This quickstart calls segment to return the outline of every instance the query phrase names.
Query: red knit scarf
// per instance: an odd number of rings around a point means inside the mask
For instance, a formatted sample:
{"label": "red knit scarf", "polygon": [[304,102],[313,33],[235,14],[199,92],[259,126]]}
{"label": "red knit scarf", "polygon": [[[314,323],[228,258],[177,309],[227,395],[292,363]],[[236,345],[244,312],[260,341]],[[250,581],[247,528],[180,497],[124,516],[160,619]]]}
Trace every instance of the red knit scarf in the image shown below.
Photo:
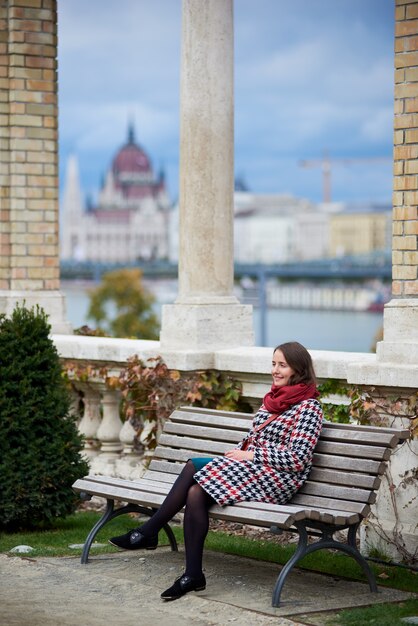
{"label": "red knit scarf", "polygon": [[297,404],[303,400],[316,398],[320,395],[314,383],[310,384],[301,383],[294,385],[288,385],[280,387],[272,385],[271,389],[264,397],[263,403],[266,409],[271,413],[280,414],[287,410],[291,406]]}

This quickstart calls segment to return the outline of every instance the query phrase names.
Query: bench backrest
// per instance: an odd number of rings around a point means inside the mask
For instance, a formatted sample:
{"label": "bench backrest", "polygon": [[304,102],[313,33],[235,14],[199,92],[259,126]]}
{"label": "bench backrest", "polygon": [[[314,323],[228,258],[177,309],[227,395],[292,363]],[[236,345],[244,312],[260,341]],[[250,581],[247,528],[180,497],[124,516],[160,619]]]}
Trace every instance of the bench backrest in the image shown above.
{"label": "bench backrest", "polygon": [[[390,428],[341,424],[325,422],[313,459],[313,467],[308,480],[299,492],[292,498],[291,503],[309,509],[329,510],[355,513],[363,517],[368,514],[370,506],[374,501],[388,460],[394,448],[410,435],[408,431]],[[251,425],[252,415],[188,407],[182,407],[175,411],[166,422],[146,476],[150,478],[154,477],[171,482],[189,458],[222,455],[244,437]]]}

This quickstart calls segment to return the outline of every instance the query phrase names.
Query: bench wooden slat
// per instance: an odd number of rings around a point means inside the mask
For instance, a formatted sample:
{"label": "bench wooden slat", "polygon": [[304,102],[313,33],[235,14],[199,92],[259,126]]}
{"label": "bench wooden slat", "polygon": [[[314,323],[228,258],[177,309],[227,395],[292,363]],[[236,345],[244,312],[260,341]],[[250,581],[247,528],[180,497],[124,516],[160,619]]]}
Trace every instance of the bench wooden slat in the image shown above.
{"label": "bench wooden slat", "polygon": [[[271,515],[285,515],[294,521],[306,518],[307,513],[304,507],[292,505],[278,505],[262,502],[249,502],[248,501],[238,503],[224,507],[217,505],[213,505],[209,510],[218,512],[227,508],[237,508],[237,510],[245,510],[245,513],[249,520],[251,518],[255,520],[260,519],[267,520],[265,514],[270,512]],[[319,519],[319,515],[317,515],[315,519]],[[262,514],[260,518],[260,513]]]}
{"label": "bench wooden slat", "polygon": [[319,517],[319,521],[329,524],[335,524],[341,526],[345,526],[357,523],[361,520],[361,516],[357,513],[344,511],[340,511],[335,509],[330,510],[318,508],[318,507],[310,510],[308,507],[305,507],[305,511],[307,512],[309,518],[317,522],[317,516]]}
{"label": "bench wooden slat", "polygon": [[351,470],[371,474],[380,475],[384,473],[386,465],[383,461],[377,461],[365,459],[358,459],[333,455],[329,455],[314,453],[313,460],[313,465],[316,467],[330,468],[338,470]]}
{"label": "bench wooden slat", "polygon": [[326,441],[320,439],[315,449],[317,452],[330,454],[334,454],[356,458],[365,458],[379,460],[388,460],[391,454],[391,450],[387,448],[376,446],[377,447],[366,445],[362,446],[358,445],[354,445],[347,443],[341,443]]}
{"label": "bench wooden slat", "polygon": [[198,439],[194,439],[191,437],[178,437],[175,435],[167,435],[163,432],[160,437],[159,443],[161,447],[166,446],[176,448],[188,448],[189,450],[193,450],[210,453],[207,456],[218,454],[224,454],[226,451],[231,449],[231,443],[224,443],[220,441],[213,441]]}
{"label": "bench wooden slat", "polygon": [[173,434],[179,436],[187,436],[199,438],[205,440],[209,439],[230,442],[234,444],[238,443],[248,432],[248,430],[233,430],[225,428],[213,428],[209,429],[204,426],[196,425],[184,424],[166,423],[164,429],[165,433]]}
{"label": "bench wooden slat", "polygon": [[183,467],[183,464],[167,461],[163,459],[152,459],[152,460],[147,471],[147,475],[149,471],[161,472],[165,472],[169,474],[174,474],[178,475],[181,471]]}
{"label": "bench wooden slat", "polygon": [[227,417],[232,419],[236,419],[240,418],[249,420],[251,421],[255,413],[240,412],[238,411],[218,410],[200,407],[196,407],[187,405],[185,405],[175,410],[170,418],[170,420],[173,415],[175,420],[179,415],[183,415],[188,413],[192,414],[196,416],[204,416],[206,415],[220,417]]}
{"label": "bench wooden slat", "polygon": [[290,501],[290,504],[294,504],[314,508],[328,510],[332,511],[336,509],[338,510],[356,513],[364,517],[370,512],[370,504],[346,500],[341,500],[305,494],[298,493],[294,495]]}
{"label": "bench wooden slat", "polygon": [[174,472],[164,472],[161,468],[157,471],[153,471],[148,469],[140,480],[159,480],[163,482],[167,482],[174,483],[181,471],[184,465],[178,464],[169,464],[174,465],[178,467],[178,472],[172,473]]}
{"label": "bench wooden slat", "polygon": [[367,425],[354,424],[354,423],[347,424],[334,422],[330,422],[324,419],[324,427],[331,428],[337,430],[343,430],[349,428],[359,432],[374,432],[379,433],[384,432],[394,434],[399,437],[399,441],[409,438],[410,432],[406,429],[401,429],[390,427]]}
{"label": "bench wooden slat", "polygon": [[327,497],[333,499],[347,500],[372,504],[376,501],[376,494],[372,491],[364,489],[345,487],[331,484],[307,481],[297,493],[323,497]]}
{"label": "bench wooden slat", "polygon": [[329,428],[328,426],[323,426],[321,433],[321,440],[326,440],[348,442],[358,445],[375,445],[388,446],[392,448],[396,446],[399,440],[398,436],[390,432],[362,431],[357,431],[352,428],[340,429]]}
{"label": "bench wooden slat", "polygon": [[116,497],[119,499],[123,499],[125,492],[130,498],[133,492],[139,494],[148,493],[167,494],[171,487],[170,483],[166,481],[160,481],[141,479],[137,481],[123,481],[122,479],[108,480],[93,480],[81,479],[75,483],[73,487],[75,491],[85,491],[89,494],[89,490],[106,488],[113,489]]}
{"label": "bench wooden slat", "polygon": [[295,521],[292,515],[284,513],[274,513],[267,511],[265,512],[258,509],[255,515],[251,509],[249,512],[248,508],[242,508],[238,505],[228,506],[223,507],[216,505],[209,510],[210,517],[227,521],[232,521],[270,528],[272,525],[276,525],[283,529],[287,529],[291,527]]}
{"label": "bench wooden slat", "polygon": [[251,424],[255,413],[246,413],[211,410],[200,408],[184,407],[178,409],[170,415],[170,421],[176,422],[212,425],[228,425],[239,424],[244,428],[249,424]]}
{"label": "bench wooden slat", "polygon": [[199,417],[191,414],[187,414],[180,419],[178,417],[174,419],[170,418],[170,422],[179,425],[185,425],[203,427],[209,430],[219,428],[226,428],[243,432],[247,432],[251,426],[252,420],[246,420],[235,418],[220,417],[220,418],[210,415]]}
{"label": "bench wooden slat", "polygon": [[348,485],[354,487],[377,490],[381,481],[379,477],[360,474],[352,471],[346,472],[323,469],[314,466],[309,475],[309,481],[332,483],[330,484]]}
{"label": "bench wooden slat", "polygon": [[[180,473],[183,466],[179,464],[168,463],[156,461],[155,463],[162,463],[162,465],[153,466],[157,468],[155,469],[151,468],[146,472],[145,477],[151,479],[156,479],[160,478],[161,481],[173,483]],[[171,466],[174,465],[178,468],[178,472],[170,472],[172,471],[165,472],[163,468],[167,465]]]}
{"label": "bench wooden slat", "polygon": [[206,451],[193,450],[185,449],[177,449],[163,448],[158,445],[154,452],[154,458],[159,459],[165,459],[179,462],[184,463],[189,459],[194,457],[198,458],[210,456],[214,456],[217,454],[222,454],[226,451],[224,450],[220,452],[215,452],[210,453]]}
{"label": "bench wooden slat", "polygon": [[[114,486],[103,483],[96,483],[94,494],[101,497],[120,500],[135,503],[139,503],[145,507],[160,507],[165,498],[165,494],[148,493],[144,491],[140,491],[133,489],[130,490],[126,488],[122,489],[118,492],[118,488]],[[90,493],[89,488],[90,483],[84,482],[81,478],[74,487],[75,491]],[[170,487],[167,485],[167,493]]]}

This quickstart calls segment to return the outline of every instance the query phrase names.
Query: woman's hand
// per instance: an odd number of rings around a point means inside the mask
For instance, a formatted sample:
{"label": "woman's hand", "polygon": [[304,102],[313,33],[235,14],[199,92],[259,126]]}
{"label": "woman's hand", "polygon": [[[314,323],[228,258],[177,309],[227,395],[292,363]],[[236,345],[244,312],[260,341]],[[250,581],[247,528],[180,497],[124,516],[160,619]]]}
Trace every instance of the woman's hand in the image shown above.
{"label": "woman's hand", "polygon": [[237,449],[233,449],[231,450],[226,452],[225,455],[228,458],[238,461],[248,460],[252,461],[254,457],[254,453],[251,451],[244,451]]}

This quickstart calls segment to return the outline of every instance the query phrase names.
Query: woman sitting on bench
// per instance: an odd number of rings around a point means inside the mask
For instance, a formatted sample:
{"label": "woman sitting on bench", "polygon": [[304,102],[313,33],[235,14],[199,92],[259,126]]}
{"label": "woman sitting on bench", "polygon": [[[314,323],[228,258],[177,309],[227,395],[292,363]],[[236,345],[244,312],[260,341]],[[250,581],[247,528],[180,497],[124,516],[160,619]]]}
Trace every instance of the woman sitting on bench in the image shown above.
{"label": "woman sitting on bench", "polygon": [[186,564],[185,572],[160,597],[165,600],[175,600],[189,592],[205,590],[206,582],[202,569],[203,548],[209,525],[208,509],[214,504],[229,505],[244,501],[254,501],[284,504],[289,501],[306,480],[310,471],[313,452],[321,431],[323,415],[319,401],[315,375],[310,353],[298,342],[289,342],[278,346],[273,352],[272,367],[273,386],[264,398],[263,403],[253,419],[252,425],[246,438],[223,456],[189,459],[158,511],[142,526],[121,536],[110,538],[111,544],[124,549],[156,549],[158,542],[158,532],[184,507],[184,533]]}

